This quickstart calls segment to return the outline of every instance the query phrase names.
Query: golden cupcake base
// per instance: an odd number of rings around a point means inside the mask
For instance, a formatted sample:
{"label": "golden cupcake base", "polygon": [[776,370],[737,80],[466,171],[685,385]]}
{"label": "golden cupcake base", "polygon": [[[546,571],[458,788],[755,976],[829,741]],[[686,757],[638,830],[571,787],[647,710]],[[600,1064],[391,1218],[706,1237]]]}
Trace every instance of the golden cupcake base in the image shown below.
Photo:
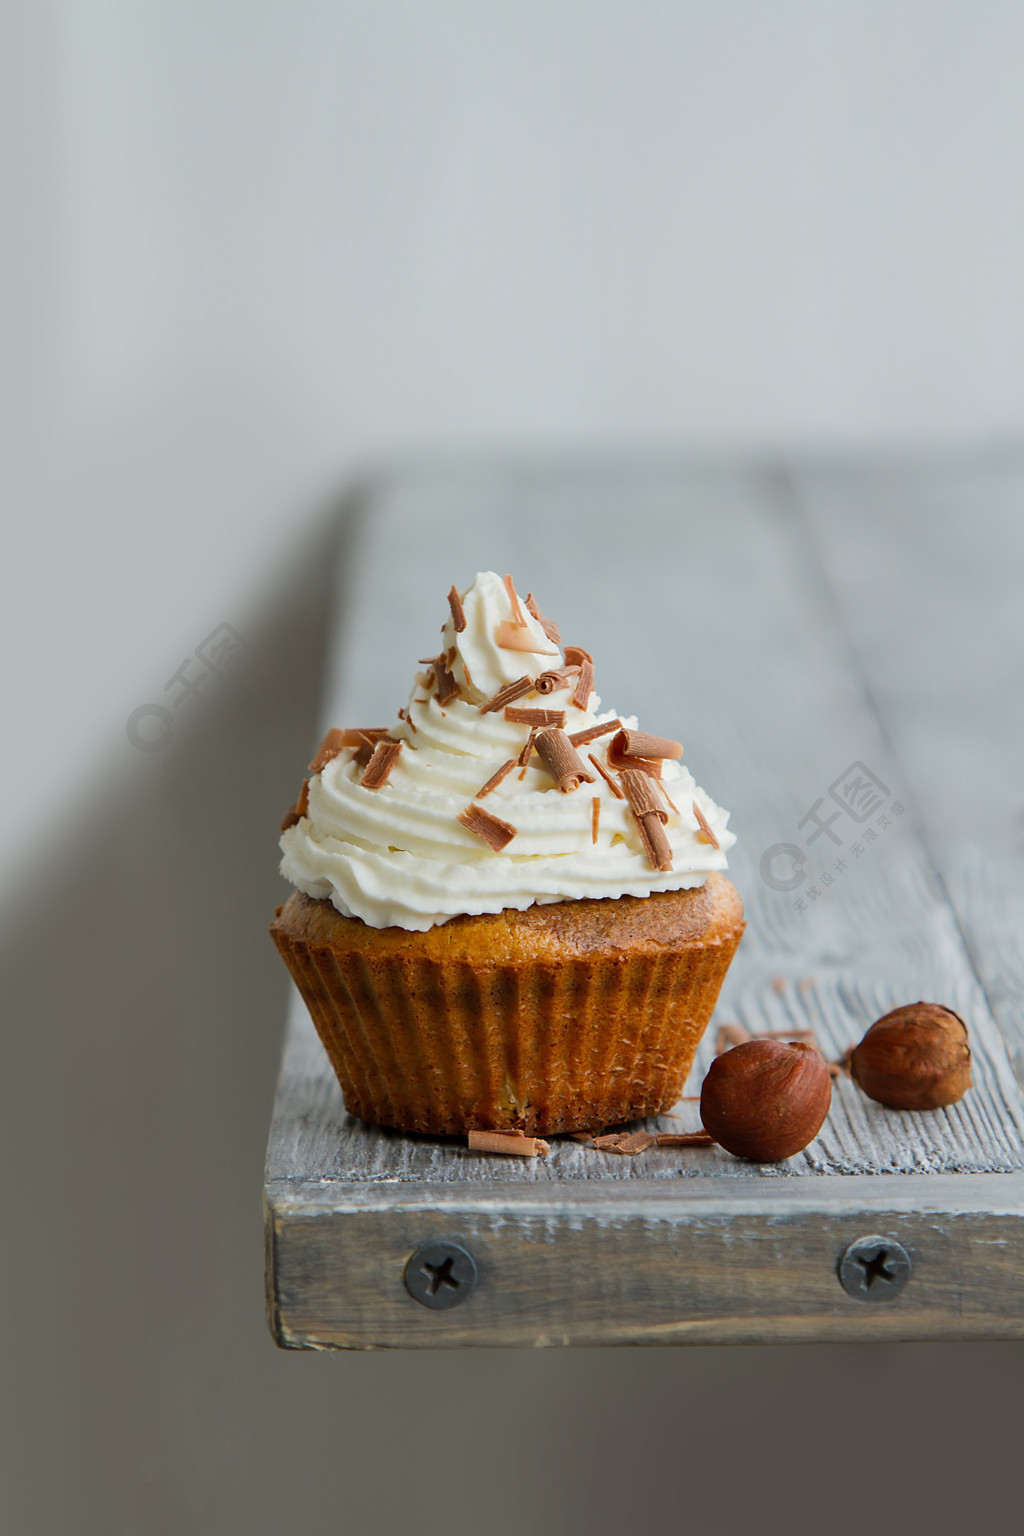
{"label": "golden cupcake base", "polygon": [[606,900],[576,900],[456,919],[421,933],[395,927],[375,929],[338,913],[330,902],[294,892],[271,925],[270,932],[293,977],[340,1082],[348,1111],[369,1122],[411,1132],[447,1135],[477,1129],[516,1130],[543,1135],[590,1130],[658,1113],[677,1102],[745,925],[739,895],[726,877],[714,872],[699,889]]}

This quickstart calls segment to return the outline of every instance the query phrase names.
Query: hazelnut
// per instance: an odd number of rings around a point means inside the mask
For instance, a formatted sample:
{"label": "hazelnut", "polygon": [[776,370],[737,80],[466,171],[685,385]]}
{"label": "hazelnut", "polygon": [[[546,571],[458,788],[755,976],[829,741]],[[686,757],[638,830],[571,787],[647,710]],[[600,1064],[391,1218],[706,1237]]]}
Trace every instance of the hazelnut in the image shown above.
{"label": "hazelnut", "polygon": [[876,1021],[849,1055],[849,1073],[871,1099],[895,1109],[933,1109],[957,1103],[971,1085],[970,1053],[966,1025],[954,1011],[933,1003],[920,1002],[898,1008]]}
{"label": "hazelnut", "polygon": [[703,1125],[716,1142],[735,1155],[755,1162],[773,1162],[788,1158],[808,1145],[818,1133],[828,1113],[831,1099],[831,1079],[827,1064],[818,1050],[807,1044],[756,1037],[725,1052],[714,1060],[701,1087],[700,1112]]}

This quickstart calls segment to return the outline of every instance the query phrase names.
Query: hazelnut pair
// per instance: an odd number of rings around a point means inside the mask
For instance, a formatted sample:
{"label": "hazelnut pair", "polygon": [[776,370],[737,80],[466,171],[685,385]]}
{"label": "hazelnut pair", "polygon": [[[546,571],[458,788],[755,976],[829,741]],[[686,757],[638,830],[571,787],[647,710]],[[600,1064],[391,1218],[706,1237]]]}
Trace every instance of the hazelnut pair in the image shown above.
{"label": "hazelnut pair", "polygon": [[[741,1043],[715,1058],[701,1087],[700,1110],[703,1125],[714,1140],[736,1156],[758,1162],[780,1161],[808,1146],[823,1126],[831,1101],[831,1077],[828,1064],[816,1047],[797,1041],[786,1042],[762,1037]],[[932,1003],[920,1002],[896,1009],[873,1024],[845,1060],[852,1077],[871,1099],[895,1109],[934,1109],[957,1103],[971,1085],[970,1056],[965,1023],[951,1010]]]}

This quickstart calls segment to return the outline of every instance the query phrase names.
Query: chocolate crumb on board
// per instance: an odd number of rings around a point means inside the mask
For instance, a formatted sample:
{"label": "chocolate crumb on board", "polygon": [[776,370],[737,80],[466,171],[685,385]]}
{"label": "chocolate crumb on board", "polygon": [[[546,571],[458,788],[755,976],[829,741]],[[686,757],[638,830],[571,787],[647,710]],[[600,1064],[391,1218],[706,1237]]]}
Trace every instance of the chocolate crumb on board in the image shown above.
{"label": "chocolate crumb on board", "polygon": [[680,760],[683,754],[683,744],[670,739],[623,727],[621,733],[623,738],[624,750],[628,755],[649,759],[661,759]]}
{"label": "chocolate crumb on board", "polygon": [[719,1025],[716,1036],[715,1051],[716,1057],[735,1046],[746,1042],[753,1038],[750,1031],[740,1024],[736,1023],[724,1023]]}
{"label": "chocolate crumb on board", "polygon": [[303,781],[297,801],[286,814],[279,829],[282,833],[295,824],[306,814],[308,809],[309,779]]}
{"label": "chocolate crumb on board", "polygon": [[469,1131],[468,1136],[468,1144],[469,1150],[530,1157],[539,1155],[547,1156],[550,1150],[550,1144],[541,1138],[526,1135],[520,1132]]}
{"label": "chocolate crumb on board", "polygon": [[589,652],[581,647],[567,645],[564,649],[565,660],[567,665],[579,664],[580,674],[572,698],[573,705],[582,710],[586,710],[594,682],[594,673],[593,660]]}
{"label": "chocolate crumb on board", "polygon": [[577,747],[587,744],[611,732],[622,729],[621,720],[617,718],[570,735],[570,742]]}
{"label": "chocolate crumb on board", "polygon": [[687,1133],[658,1133],[654,1139],[658,1147],[710,1147],[716,1145],[713,1138],[705,1129]]}
{"label": "chocolate crumb on board", "polygon": [[556,728],[541,731],[536,740],[536,748],[562,794],[572,792],[583,782],[594,783],[594,777],[586,768],[575,749],[569,742],[564,730]]}
{"label": "chocolate crumb on board", "polygon": [[785,991],[787,984],[786,978],[780,975],[776,975],[771,978],[771,984],[774,991],[779,994]]}
{"label": "chocolate crumb on board", "polygon": [[518,679],[502,687],[494,696],[479,707],[479,713],[485,713],[494,712],[513,702],[518,698],[534,689],[534,680],[528,675],[524,675]]}
{"label": "chocolate crumb on board", "polygon": [[717,849],[721,847],[713,830],[700,809],[696,801],[693,801],[693,812],[700,826],[700,837]]}
{"label": "chocolate crumb on board", "polygon": [[[568,1133],[567,1139],[579,1144],[585,1144],[593,1141],[593,1133],[585,1131]],[[279,907],[278,911],[282,910]]]}
{"label": "chocolate crumb on board", "polygon": [[593,796],[592,801],[591,826],[592,830],[592,842],[595,846],[598,842],[601,802],[599,796]]}
{"label": "chocolate crumb on board", "polygon": [[381,740],[375,744],[372,756],[360,780],[361,786],[369,790],[376,790],[386,782],[402,750],[402,741]]}
{"label": "chocolate crumb on board", "polygon": [[460,633],[466,629],[466,618],[460,597],[454,584],[453,584],[448,595],[448,600],[451,610],[454,628],[455,632]]}
{"label": "chocolate crumb on board", "polygon": [[594,755],[593,753],[588,753],[588,758],[600,775],[610,787],[614,796],[619,799],[624,799],[625,795],[621,787],[611,776]]}
{"label": "chocolate crumb on board", "polygon": [[506,591],[509,597],[512,615],[512,622],[519,627],[526,628],[526,619],[521,608],[511,575],[507,573],[503,578]]}
{"label": "chocolate crumb on board", "polygon": [[523,724],[540,728],[563,728],[565,723],[565,710],[559,710],[523,707],[513,705],[504,707],[504,718],[507,722]]}
{"label": "chocolate crumb on board", "polygon": [[471,803],[455,818],[468,830],[481,838],[494,853],[505,848],[517,834],[517,828],[490,813],[483,808]]}
{"label": "chocolate crumb on board", "polygon": [[528,593],[525,600],[525,606],[534,619],[538,622],[549,640],[556,646],[561,646],[561,639],[559,627],[556,622],[547,618],[540,612],[532,593]]}
{"label": "chocolate crumb on board", "polygon": [[593,1145],[595,1149],[620,1155],[634,1156],[656,1144],[656,1137],[645,1131],[636,1131],[629,1133],[613,1133],[594,1138]]}
{"label": "chocolate crumb on board", "polygon": [[644,758],[632,755],[625,748],[625,732],[623,728],[613,737],[607,748],[608,763],[611,768],[620,771],[624,768],[636,768],[660,780],[662,772],[662,763],[660,759]]}
{"label": "chocolate crumb on board", "polygon": [[474,799],[481,799],[499,786],[516,765],[517,759],[511,759],[506,761],[484,785],[475,792]]}

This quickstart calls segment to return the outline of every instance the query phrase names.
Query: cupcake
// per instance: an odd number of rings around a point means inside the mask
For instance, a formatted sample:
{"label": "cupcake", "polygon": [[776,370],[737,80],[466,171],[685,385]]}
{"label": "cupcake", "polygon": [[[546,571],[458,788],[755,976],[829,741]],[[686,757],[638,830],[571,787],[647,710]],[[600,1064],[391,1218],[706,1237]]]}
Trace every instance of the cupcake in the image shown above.
{"label": "cupcake", "polygon": [[635,718],[601,710],[590,653],[562,642],[557,626],[506,578],[485,571],[462,593],[452,587],[440,654],[424,660],[395,726],[329,730],[281,830],[282,872],[296,889],[271,924],[271,934],[298,987],[341,1084],[348,1111],[372,1123],[440,1136],[484,1128],[546,1134],[599,1128],[668,1110],[680,1094],[744,927],[741,899],[725,876],[729,817],[693,782],[678,742],[640,730]]}

